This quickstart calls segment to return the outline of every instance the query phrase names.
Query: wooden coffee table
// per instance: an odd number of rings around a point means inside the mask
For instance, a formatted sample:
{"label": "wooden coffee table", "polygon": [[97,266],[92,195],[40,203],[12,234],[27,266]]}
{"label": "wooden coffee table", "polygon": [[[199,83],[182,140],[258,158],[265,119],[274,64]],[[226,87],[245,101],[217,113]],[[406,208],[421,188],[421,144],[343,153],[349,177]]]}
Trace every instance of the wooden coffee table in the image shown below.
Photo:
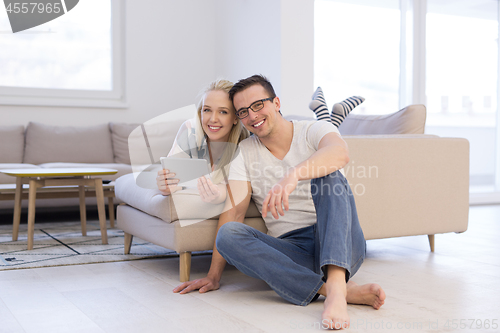
{"label": "wooden coffee table", "polygon": [[1,173],[16,177],[15,202],[13,224],[13,241],[17,241],[20,221],[23,184],[28,184],[29,188],[28,201],[29,199],[28,212],[28,250],[33,250],[34,227],[37,189],[47,187],[60,187],[62,192],[65,186],[78,186],[80,202],[80,211],[81,217],[82,235],[86,236],[86,225],[85,186],[94,187],[97,204],[100,225],[102,244],[108,244],[107,235],[103,186],[101,177],[91,178],[91,176],[115,175],[118,171],[113,169],[93,168],[45,168],[43,169],[8,169],[0,170]]}

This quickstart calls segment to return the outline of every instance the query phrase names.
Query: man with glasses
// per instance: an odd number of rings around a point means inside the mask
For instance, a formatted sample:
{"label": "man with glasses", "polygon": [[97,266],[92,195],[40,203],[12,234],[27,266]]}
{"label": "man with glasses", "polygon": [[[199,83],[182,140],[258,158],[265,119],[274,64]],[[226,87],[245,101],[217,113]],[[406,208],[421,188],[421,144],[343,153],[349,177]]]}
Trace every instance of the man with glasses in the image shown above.
{"label": "man with glasses", "polygon": [[[239,119],[254,135],[240,143],[240,153],[231,164],[229,184],[236,206],[230,208],[231,202],[219,219],[217,238],[210,269],[206,278],[188,282],[177,287],[174,291],[184,293],[197,289],[204,292],[218,288],[222,272],[226,262],[232,264],[245,274],[263,280],[285,300],[298,305],[307,305],[321,295],[326,296],[322,321],[325,328],[344,328],[349,326],[347,303],[372,305],[377,310],[384,304],[385,294],[378,284],[358,285],[350,280],[359,268],[365,257],[365,241],[357,216],[353,195],[341,170],[349,161],[347,146],[334,125],[323,121],[286,121],[280,113],[280,101],[269,81],[261,75],[255,75],[236,83],[229,93]],[[263,233],[242,223],[252,197],[265,220],[268,233]]]}

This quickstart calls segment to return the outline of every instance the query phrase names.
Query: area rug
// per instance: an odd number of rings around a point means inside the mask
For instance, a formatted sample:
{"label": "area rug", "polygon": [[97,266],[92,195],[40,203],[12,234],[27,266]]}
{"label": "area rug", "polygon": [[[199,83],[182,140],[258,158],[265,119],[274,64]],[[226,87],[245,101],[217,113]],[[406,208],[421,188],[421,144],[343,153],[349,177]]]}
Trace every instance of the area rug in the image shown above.
{"label": "area rug", "polygon": [[0,270],[84,264],[123,261],[134,260],[149,258],[170,257],[178,256],[175,252],[134,237],[129,255],[124,255],[124,236],[123,231],[113,228],[108,228],[108,245],[102,245],[100,231],[98,222],[87,221],[87,236],[82,236],[80,222],[35,223],[34,244],[33,250],[27,251],[27,231],[26,224],[20,226],[18,241],[12,241],[12,225],[0,225]]}

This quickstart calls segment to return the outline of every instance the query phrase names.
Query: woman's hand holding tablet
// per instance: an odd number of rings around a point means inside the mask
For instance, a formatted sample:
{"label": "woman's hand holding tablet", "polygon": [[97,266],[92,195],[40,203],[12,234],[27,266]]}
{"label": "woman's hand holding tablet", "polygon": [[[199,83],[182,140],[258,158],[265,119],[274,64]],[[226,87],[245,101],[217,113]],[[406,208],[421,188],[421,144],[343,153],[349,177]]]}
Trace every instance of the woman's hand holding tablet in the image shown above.
{"label": "woman's hand holding tablet", "polygon": [[176,192],[182,189],[182,187],[177,185],[179,181],[178,179],[174,178],[175,177],[175,173],[171,172],[170,171],[165,169],[162,169],[158,171],[158,175],[156,179],[158,188],[162,194],[166,196]]}
{"label": "woman's hand holding tablet", "polygon": [[207,161],[203,159],[190,159],[184,158],[162,157],[160,160],[163,169],[158,172],[157,181],[158,188],[163,195],[169,195],[183,189],[185,186],[190,187],[198,186],[194,182],[202,177],[205,183],[204,191],[202,195],[202,200],[206,202],[212,202],[217,201],[220,193],[218,187],[210,181],[210,186],[208,184],[210,169]]}

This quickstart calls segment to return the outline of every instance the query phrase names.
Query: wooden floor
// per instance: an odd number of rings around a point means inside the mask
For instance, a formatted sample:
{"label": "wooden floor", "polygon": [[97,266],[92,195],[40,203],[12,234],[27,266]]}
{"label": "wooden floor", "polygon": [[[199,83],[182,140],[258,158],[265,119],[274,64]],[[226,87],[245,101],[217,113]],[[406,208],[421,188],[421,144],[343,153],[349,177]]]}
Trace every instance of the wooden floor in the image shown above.
{"label": "wooden floor", "polygon": [[[305,332],[320,331],[323,298],[305,307],[295,306],[282,301],[265,283],[245,276],[232,267],[226,267],[220,290],[203,294],[196,292],[186,295],[173,294],[172,290],[178,283],[178,258],[6,271],[0,272],[0,332],[122,332]],[[421,236],[369,241],[366,261],[353,279],[358,283],[377,282],[384,288],[387,294],[386,304],[378,311],[366,306],[349,305],[352,332],[500,332],[500,326],[500,206],[477,206],[470,209],[469,230],[462,234],[436,235],[436,253],[430,253],[427,237]],[[204,277],[210,265],[210,256],[197,256],[192,260],[192,278]]]}

